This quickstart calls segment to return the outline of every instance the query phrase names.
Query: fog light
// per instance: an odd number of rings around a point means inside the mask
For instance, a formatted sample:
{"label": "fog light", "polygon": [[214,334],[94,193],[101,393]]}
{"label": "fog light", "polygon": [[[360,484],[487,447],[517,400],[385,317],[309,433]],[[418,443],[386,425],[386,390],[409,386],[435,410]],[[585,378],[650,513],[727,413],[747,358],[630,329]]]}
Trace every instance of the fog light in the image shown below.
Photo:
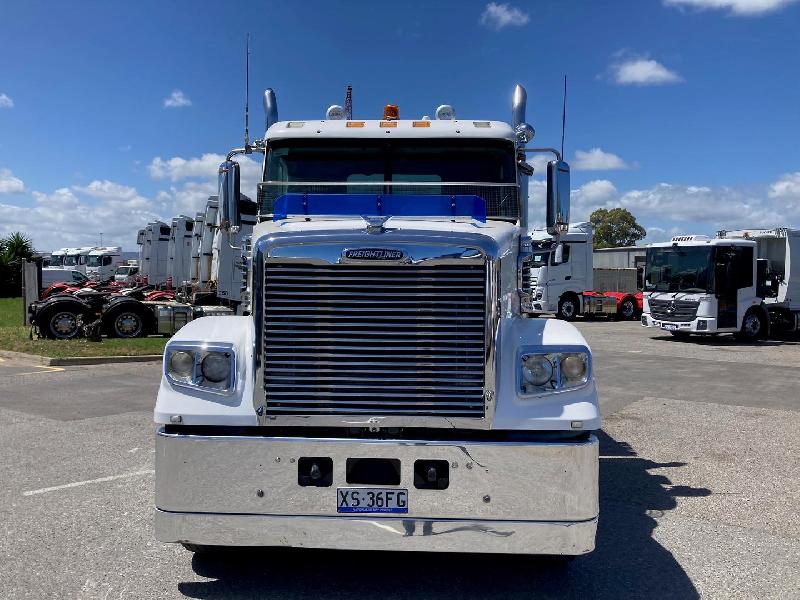
{"label": "fog light", "polygon": [[708,329],[708,322],[705,320],[701,319],[697,321],[697,325],[696,327],[697,331],[707,331]]}
{"label": "fog light", "polygon": [[536,293],[535,299],[537,300],[541,300],[543,297],[543,292],[542,290],[538,290]]}
{"label": "fog light", "polygon": [[217,383],[225,381],[230,376],[230,353],[210,352],[203,358],[201,365],[202,374],[209,381]]}
{"label": "fog light", "polygon": [[186,351],[176,351],[171,354],[169,362],[169,369],[171,374],[178,379],[191,379],[193,374],[194,358],[193,353]]}

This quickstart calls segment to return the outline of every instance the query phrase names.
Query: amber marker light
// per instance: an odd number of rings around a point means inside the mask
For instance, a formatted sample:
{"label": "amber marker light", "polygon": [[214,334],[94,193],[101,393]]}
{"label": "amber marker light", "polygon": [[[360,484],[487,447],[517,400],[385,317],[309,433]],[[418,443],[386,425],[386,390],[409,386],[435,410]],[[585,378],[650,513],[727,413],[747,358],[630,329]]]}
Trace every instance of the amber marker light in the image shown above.
{"label": "amber marker light", "polygon": [[384,108],[384,114],[383,116],[384,120],[399,120],[399,106],[391,104],[387,104]]}

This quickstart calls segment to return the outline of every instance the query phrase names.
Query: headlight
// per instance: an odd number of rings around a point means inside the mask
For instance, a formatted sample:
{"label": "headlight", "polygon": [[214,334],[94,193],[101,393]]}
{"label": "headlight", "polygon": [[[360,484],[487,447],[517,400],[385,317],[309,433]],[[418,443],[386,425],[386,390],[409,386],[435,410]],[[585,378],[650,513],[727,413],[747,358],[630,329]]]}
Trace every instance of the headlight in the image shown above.
{"label": "headlight", "polygon": [[233,346],[229,344],[209,344],[201,342],[177,342],[166,347],[165,374],[168,380],[174,385],[200,389],[210,392],[226,394],[231,392],[235,387],[236,358]]}
{"label": "headlight", "polygon": [[553,365],[545,355],[527,355],[523,356],[522,377],[525,383],[534,386],[543,386],[550,382],[554,372]]}
{"label": "headlight", "polygon": [[539,395],[582,386],[588,382],[590,375],[590,356],[588,352],[578,351],[566,351],[560,352],[540,353],[536,354],[528,352],[521,354],[518,374],[519,392],[524,395]]}
{"label": "headlight", "polygon": [[230,363],[230,353],[210,352],[202,359],[201,366],[201,370],[204,377],[212,382],[217,383],[222,382],[229,378],[231,368]]}
{"label": "headlight", "polygon": [[588,374],[588,356],[584,353],[569,353],[561,355],[561,373],[565,381],[571,383],[579,382],[584,383]]}
{"label": "headlight", "polygon": [[171,353],[168,365],[168,371],[174,378],[182,381],[191,382],[193,377],[194,363],[194,357],[192,353],[187,351],[178,350]]}

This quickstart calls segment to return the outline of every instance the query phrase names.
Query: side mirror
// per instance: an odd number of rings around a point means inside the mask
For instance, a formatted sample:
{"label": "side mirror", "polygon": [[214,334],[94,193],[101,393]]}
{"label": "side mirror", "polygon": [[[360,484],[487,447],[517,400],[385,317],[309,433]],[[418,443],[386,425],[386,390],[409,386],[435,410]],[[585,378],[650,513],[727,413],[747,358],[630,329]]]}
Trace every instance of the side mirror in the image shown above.
{"label": "side mirror", "polygon": [[546,225],[548,233],[552,235],[565,232],[568,228],[570,213],[570,169],[568,163],[561,161],[550,161],[547,166],[547,210]]}
{"label": "side mirror", "polygon": [[553,265],[558,265],[563,263],[563,252],[564,248],[563,244],[559,243],[556,248],[554,252],[553,259]]}
{"label": "side mirror", "polygon": [[220,229],[228,232],[237,233],[241,225],[241,219],[239,207],[240,191],[240,168],[238,163],[229,160],[222,163],[219,168],[218,186],[219,202],[219,215]]}

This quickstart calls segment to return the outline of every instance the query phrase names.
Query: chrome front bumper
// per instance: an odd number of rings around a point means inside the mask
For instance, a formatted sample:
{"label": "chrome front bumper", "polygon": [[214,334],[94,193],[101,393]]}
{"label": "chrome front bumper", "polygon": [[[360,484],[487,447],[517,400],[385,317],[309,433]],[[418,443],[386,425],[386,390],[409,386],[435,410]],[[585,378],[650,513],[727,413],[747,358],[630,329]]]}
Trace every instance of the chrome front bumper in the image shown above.
{"label": "chrome front bumper", "polygon": [[[281,546],[347,549],[546,554],[583,554],[593,550],[598,514],[598,443],[594,436],[579,442],[453,442],[418,440],[372,440],[262,437],[258,436],[209,436],[170,434],[159,429],[156,440],[156,536],[160,541],[233,546]],[[346,483],[345,464],[347,458],[398,458],[401,462],[400,486],[362,486],[408,488],[408,515],[339,515],[336,511],[336,487],[360,487]],[[412,463],[417,459],[446,460],[450,463],[450,483],[446,490],[415,489]],[[332,487],[303,487],[298,484],[297,459],[301,457],[332,457],[334,466]]]}

